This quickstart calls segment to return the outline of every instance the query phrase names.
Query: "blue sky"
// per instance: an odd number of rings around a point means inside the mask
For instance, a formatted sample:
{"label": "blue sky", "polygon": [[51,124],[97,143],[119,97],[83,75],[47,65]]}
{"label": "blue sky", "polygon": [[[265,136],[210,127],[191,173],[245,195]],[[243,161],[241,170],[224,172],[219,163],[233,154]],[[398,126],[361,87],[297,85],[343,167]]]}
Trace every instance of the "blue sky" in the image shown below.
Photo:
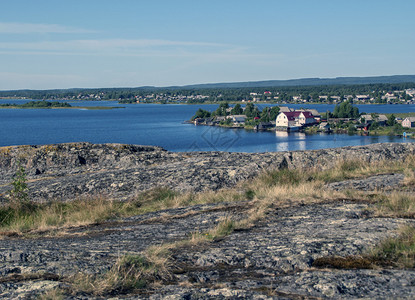
{"label": "blue sky", "polygon": [[185,85],[189,84],[287,79],[314,77],[365,76],[415,74],[415,0],[343,0],[238,0],[150,0],[18,0],[0,2],[0,90],[21,89],[45,89],[83,87],[121,87]]}

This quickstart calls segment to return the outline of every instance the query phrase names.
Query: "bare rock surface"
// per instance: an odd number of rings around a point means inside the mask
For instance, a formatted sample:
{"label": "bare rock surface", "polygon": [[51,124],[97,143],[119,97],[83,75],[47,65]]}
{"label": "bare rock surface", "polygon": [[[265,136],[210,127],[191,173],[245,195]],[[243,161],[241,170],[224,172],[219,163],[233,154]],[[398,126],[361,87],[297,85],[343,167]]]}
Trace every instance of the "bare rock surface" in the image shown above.
{"label": "bare rock surface", "polygon": [[183,153],[167,152],[160,147],[112,144],[68,143],[64,144],[37,146],[20,146],[0,147],[0,202],[4,200],[7,191],[11,189],[10,184],[20,162],[28,174],[31,198],[38,201],[57,200],[70,200],[75,198],[102,194],[122,199],[134,198],[138,192],[159,186],[166,186],[181,191],[194,191],[213,190],[231,186],[240,181],[252,178],[266,169],[291,168],[328,168],[340,160],[360,159],[366,161],[376,161],[384,159],[401,160],[408,155],[415,154],[415,143],[372,144],[367,146],[326,149],[311,151],[303,151],[268,153],[187,152]]}
{"label": "bare rock surface", "polygon": [[326,186],[329,188],[335,190],[351,189],[367,191],[382,190],[386,191],[388,190],[392,190],[395,188],[399,188],[403,183],[405,176],[404,174],[388,174],[382,175],[371,176],[367,178],[360,179],[346,180],[338,182],[331,183]]}
{"label": "bare rock surface", "polygon": [[[333,202],[272,209],[265,218],[249,229],[236,231],[222,239],[206,244],[181,249],[172,253],[172,262],[175,267],[174,279],[164,285],[132,295],[113,295],[119,299],[343,299],[370,298],[374,299],[411,298],[415,295],[415,269],[361,269],[357,270],[317,269],[312,266],[313,261],[320,257],[335,255],[343,256],[358,255],[387,237],[395,235],[397,229],[404,225],[415,225],[414,219],[388,218],[377,218],[365,213],[374,204],[354,202]],[[266,168],[329,167],[337,160],[359,158],[369,161],[383,159],[400,160],[415,153],[415,144],[387,144],[312,151],[254,154],[213,152],[185,153],[171,153],[156,147],[108,144],[100,145],[83,143],[40,146],[0,147],[0,179],[2,192],[6,191],[19,160],[28,171],[32,196],[41,201],[53,196],[65,200],[87,193],[104,193],[124,199],[132,196],[137,192],[163,183],[179,190],[203,190],[231,186],[240,180],[251,178]],[[66,286],[66,279],[78,271],[88,274],[102,274],[109,270],[118,258],[127,253],[137,254],[150,246],[188,238],[194,232],[203,232],[213,227],[225,217],[237,219],[245,216],[250,202],[239,202],[191,206],[161,211],[92,226],[70,228],[62,235],[55,236],[49,231],[32,238],[6,237],[0,238],[0,299],[34,299],[45,291]],[[328,188],[339,189],[346,186],[352,189],[399,189],[402,179],[401,174],[390,174],[374,178],[363,178],[355,182],[334,183]],[[90,294],[65,295],[65,299],[103,299]]]}
{"label": "bare rock surface", "polygon": [[[173,253],[173,262],[180,271],[175,276],[177,282],[136,296],[117,296],[121,298],[181,299],[234,299],[245,298],[268,299],[291,299],[295,297],[338,298],[405,298],[415,293],[415,271],[379,269],[373,270],[347,270],[315,269],[311,265],[316,258],[331,255],[356,255],[383,239],[404,224],[414,224],[414,220],[385,218],[365,218],[361,212],[369,208],[369,204],[349,203],[326,203],[300,206],[274,210],[253,228],[235,232],[221,240],[208,245],[186,249]],[[246,203],[222,205],[202,205],[180,209],[174,209],[126,219],[121,222],[104,224],[99,226],[74,230],[64,237],[41,237],[34,239],[23,239],[11,238],[0,240],[0,279],[15,274],[33,273],[56,274],[62,279],[78,271],[89,273],[102,273],[109,269],[117,257],[125,253],[138,253],[148,246],[186,238],[193,232],[207,230],[225,216],[237,216],[243,214]],[[59,280],[44,280],[0,281],[0,297],[9,298],[25,295],[29,297],[59,284]],[[28,289],[28,281],[34,285]]]}

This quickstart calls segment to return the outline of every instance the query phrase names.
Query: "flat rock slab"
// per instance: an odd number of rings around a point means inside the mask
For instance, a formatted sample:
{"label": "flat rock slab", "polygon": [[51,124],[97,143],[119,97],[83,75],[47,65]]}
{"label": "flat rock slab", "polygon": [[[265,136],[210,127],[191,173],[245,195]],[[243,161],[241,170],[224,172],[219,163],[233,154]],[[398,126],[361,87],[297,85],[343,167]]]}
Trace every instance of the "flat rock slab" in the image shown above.
{"label": "flat rock slab", "polygon": [[[368,298],[405,298],[415,293],[415,272],[411,270],[344,270],[314,269],[311,265],[316,258],[329,255],[355,255],[374,245],[403,225],[414,224],[414,220],[386,218],[366,218],[361,212],[370,208],[370,204],[348,203],[306,205],[274,210],[253,228],[235,232],[221,240],[207,245],[185,249],[173,254],[173,263],[183,271],[177,275],[178,285],[166,285],[139,297],[157,299],[171,298],[202,299],[228,298],[287,299],[298,297]],[[101,273],[110,268],[118,256],[126,252],[138,253],[149,246],[187,238],[194,231],[204,231],[213,226],[223,217],[242,217],[247,203],[222,205],[204,205],[164,211],[126,219],[121,222],[73,230],[70,237],[26,239],[6,239],[0,241],[0,274],[49,272],[65,276],[72,274],[78,270],[88,273]],[[41,283],[33,285],[33,289],[28,289],[27,282],[12,282],[0,283],[0,297],[32,296],[55,285],[54,281],[36,281]],[[138,299],[136,294],[129,299]]]}
{"label": "flat rock slab", "polygon": [[402,186],[405,176],[404,174],[384,174],[386,175],[369,176],[371,177],[360,179],[346,180],[338,182],[331,183],[326,186],[329,188],[335,190],[353,189],[355,190],[370,191],[381,190],[386,191],[396,189]]}

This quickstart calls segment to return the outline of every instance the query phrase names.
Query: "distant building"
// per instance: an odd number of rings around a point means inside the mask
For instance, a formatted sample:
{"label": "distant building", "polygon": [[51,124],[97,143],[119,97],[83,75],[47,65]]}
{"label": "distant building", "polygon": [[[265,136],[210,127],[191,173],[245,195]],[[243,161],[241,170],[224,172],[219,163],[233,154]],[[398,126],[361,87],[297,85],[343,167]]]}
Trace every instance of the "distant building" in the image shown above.
{"label": "distant building", "polygon": [[284,106],[280,106],[280,112],[290,112],[294,111],[294,110],[288,107]]}
{"label": "distant building", "polygon": [[328,122],[321,122],[319,125],[319,129],[324,131],[326,132],[330,131],[330,126]]}
{"label": "distant building", "polygon": [[305,126],[311,125],[316,123],[316,121],[314,117],[310,112],[306,111],[295,111],[291,112],[280,112],[277,117],[276,120],[276,127],[282,129],[293,130],[297,130],[302,127]]}
{"label": "distant building", "polygon": [[356,98],[354,98],[358,101],[364,101],[362,102],[370,100],[370,96],[368,95],[356,95]]}
{"label": "distant building", "polygon": [[244,124],[246,120],[247,117],[244,115],[231,115],[226,117],[227,119],[231,119],[233,121],[234,125]]}
{"label": "distant building", "polygon": [[384,116],[383,114],[375,115],[375,119],[371,114],[365,114],[367,115],[362,115],[360,116],[360,120],[362,123],[363,119],[365,123],[369,124],[375,121],[378,123],[380,124],[378,125],[385,126],[387,123],[388,119],[385,114]]}
{"label": "distant building", "polygon": [[405,118],[402,122],[402,126],[408,128],[414,128],[415,126],[415,117],[409,117]]}

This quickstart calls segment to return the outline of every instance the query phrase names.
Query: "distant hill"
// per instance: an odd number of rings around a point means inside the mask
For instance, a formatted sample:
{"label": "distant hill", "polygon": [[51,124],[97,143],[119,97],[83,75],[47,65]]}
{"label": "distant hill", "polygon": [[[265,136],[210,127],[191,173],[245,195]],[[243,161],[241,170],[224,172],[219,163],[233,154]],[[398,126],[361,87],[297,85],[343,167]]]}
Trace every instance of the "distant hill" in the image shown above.
{"label": "distant hill", "polygon": [[218,88],[222,89],[233,88],[265,88],[286,87],[319,86],[350,85],[381,84],[394,84],[415,83],[415,75],[394,75],[391,76],[357,77],[318,78],[308,78],[285,80],[254,81],[246,82],[214,83],[177,86],[170,86],[166,87],[156,86],[127,87],[105,88],[78,88],[62,89],[40,90],[31,90],[27,89],[17,90],[4,90],[0,91],[0,97],[25,97],[35,99],[51,98],[48,96],[55,95],[62,97],[69,93],[74,93],[89,92],[93,93],[104,92],[121,92],[151,91],[168,90],[201,89],[213,89]]}
{"label": "distant hill", "polygon": [[325,78],[309,78],[286,80],[278,80],[260,81],[244,82],[222,83],[199,84],[182,86],[182,88],[196,89],[203,88],[227,88],[272,87],[297,86],[333,85],[346,85],[367,84],[390,83],[388,84],[399,83],[404,83],[415,82],[415,75],[396,75],[392,76],[385,76],[363,77],[347,77]]}

